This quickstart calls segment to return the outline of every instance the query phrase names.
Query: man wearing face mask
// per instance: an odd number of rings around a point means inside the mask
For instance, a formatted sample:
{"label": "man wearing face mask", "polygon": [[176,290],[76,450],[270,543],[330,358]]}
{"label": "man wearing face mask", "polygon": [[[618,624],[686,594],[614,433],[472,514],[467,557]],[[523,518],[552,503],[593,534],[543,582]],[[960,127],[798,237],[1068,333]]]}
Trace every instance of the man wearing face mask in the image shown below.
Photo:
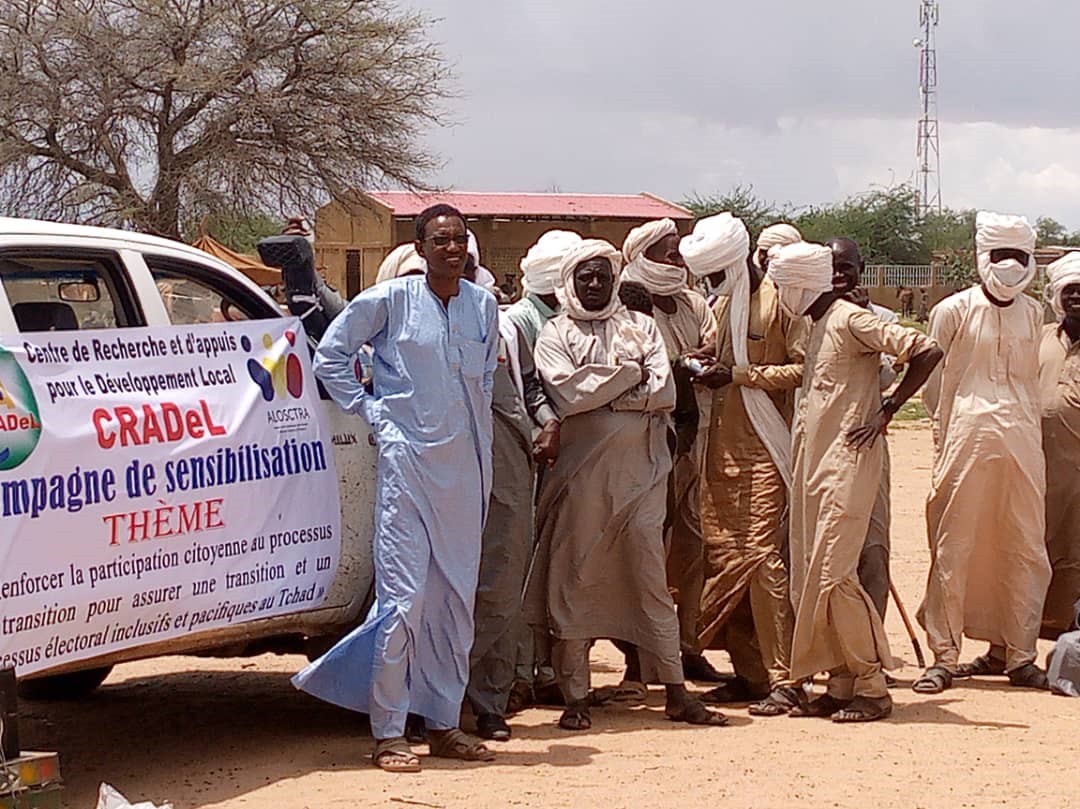
{"label": "man wearing face mask", "polygon": [[627,311],[618,298],[619,252],[607,242],[587,239],[563,258],[558,291],[562,312],[545,326],[535,348],[535,362],[562,420],[560,457],[543,478],[537,506],[538,546],[526,594],[526,613],[532,625],[549,625],[553,639],[552,660],[567,706],[558,724],[567,731],[591,728],[589,705],[589,650],[593,640],[603,638],[634,645],[643,677],[666,685],[666,715],[677,721],[709,725],[726,723],[686,691],[679,651],[679,632],[673,603],[665,583],[663,529],[666,501],[666,481],[672,465],[666,436],[676,394],[664,343],[656,324],[648,316]]}
{"label": "man wearing face mask", "polygon": [[[949,297],[931,311],[929,333],[945,352],[945,360],[926,391],[925,401],[933,416],[936,455],[926,513],[932,563],[919,619],[926,631],[935,662],[912,686],[919,693],[938,693],[949,687],[957,673],[1007,673],[1012,686],[1047,689],[1047,678],[1034,662],[1043,604],[1051,574],[1045,543],[1045,462],[1042,446],[1038,354],[1043,315],[1041,305],[1023,293],[1035,276],[1035,231],[1024,218],[979,212],[976,219],[975,243],[981,284]],[[977,659],[966,671],[957,667],[963,635],[992,643],[991,654]]]}
{"label": "man wearing face mask", "polygon": [[[623,256],[626,261],[621,280],[641,284],[652,296],[653,308],[652,315],[662,335],[677,383],[689,382],[689,372],[680,360],[688,354],[712,350],[716,333],[716,322],[703,296],[688,286],[686,265],[679,251],[679,235],[674,220],[664,219],[646,223],[630,231],[623,244]],[[719,682],[720,676],[702,654],[697,641],[697,622],[703,581],[701,520],[699,502],[701,454],[708,422],[709,396],[703,392],[697,398],[698,422],[679,432],[671,481],[671,507],[668,516],[668,585],[676,592],[684,672],[687,678],[708,682]]]}
{"label": "man wearing face mask", "polygon": [[[858,563],[865,541],[883,467],[881,436],[900,406],[921,387],[942,355],[930,339],[914,330],[883,322],[870,312],[841,298],[833,288],[832,251],[823,245],[802,243],[771,249],[768,274],[779,289],[780,306],[793,317],[808,315],[813,322],[807,340],[802,387],[793,433],[790,546],[791,588],[796,609],[790,676],[798,682],[829,671],[827,694],[791,711],[789,715],[828,718],[841,723],[866,722],[887,718],[892,710],[883,670],[892,664],[882,619],[858,579]],[[879,384],[880,354],[888,353],[910,367],[894,394],[882,402]]]}
{"label": "man wearing face mask", "polygon": [[789,678],[793,618],[787,572],[781,553],[786,540],[784,520],[791,480],[790,426],[794,391],[802,380],[801,323],[780,312],[776,287],[757,266],[747,261],[750,237],[744,224],[728,212],[698,221],[692,234],[684,238],[679,247],[693,274],[723,276],[717,307],[718,332],[713,360],[694,381],[712,392],[711,414],[706,439],[701,498],[705,577],[698,641],[706,648],[726,648],[737,678],[703,695],[705,702],[762,701],[750,707],[752,715],[780,716],[799,704],[799,692]]}

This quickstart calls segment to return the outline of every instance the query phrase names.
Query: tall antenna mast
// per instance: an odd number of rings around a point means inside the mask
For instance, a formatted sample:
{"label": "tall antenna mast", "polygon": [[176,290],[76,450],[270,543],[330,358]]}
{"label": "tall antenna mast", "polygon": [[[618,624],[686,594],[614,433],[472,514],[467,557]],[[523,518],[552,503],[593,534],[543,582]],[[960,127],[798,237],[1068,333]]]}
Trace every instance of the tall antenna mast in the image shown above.
{"label": "tall antenna mast", "polygon": [[920,24],[923,36],[912,44],[921,49],[920,64],[920,88],[921,116],[918,122],[916,207],[919,217],[931,212],[941,213],[939,128],[937,102],[936,32],[939,18],[938,0],[920,0]]}

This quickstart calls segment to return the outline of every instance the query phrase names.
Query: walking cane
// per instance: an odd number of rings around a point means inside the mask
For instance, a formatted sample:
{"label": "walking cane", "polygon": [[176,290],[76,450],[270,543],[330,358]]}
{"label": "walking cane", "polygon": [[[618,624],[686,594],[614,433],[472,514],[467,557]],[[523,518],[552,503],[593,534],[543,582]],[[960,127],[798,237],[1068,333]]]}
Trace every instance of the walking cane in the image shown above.
{"label": "walking cane", "polygon": [[897,591],[895,584],[890,581],[890,592],[912,643],[917,661],[920,668],[926,668],[926,661],[919,641],[916,634],[914,627]]}

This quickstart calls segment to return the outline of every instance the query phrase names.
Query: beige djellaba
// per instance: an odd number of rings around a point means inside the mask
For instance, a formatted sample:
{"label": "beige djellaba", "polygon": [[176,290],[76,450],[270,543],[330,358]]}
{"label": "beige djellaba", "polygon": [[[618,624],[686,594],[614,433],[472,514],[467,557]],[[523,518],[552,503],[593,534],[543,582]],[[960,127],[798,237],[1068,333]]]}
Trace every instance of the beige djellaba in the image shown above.
{"label": "beige djellaba", "polygon": [[718,326],[716,355],[722,365],[733,369],[733,383],[713,392],[701,494],[705,576],[698,641],[703,648],[727,648],[737,673],[759,688],[778,687],[788,683],[793,621],[787,569],[782,558],[787,500],[786,483],[749,417],[740,387],[752,387],[766,391],[784,420],[790,424],[795,389],[802,383],[804,329],[780,312],[775,284],[767,276],[749,299],[747,347],[749,366],[736,367],[730,322],[730,298],[720,297],[715,308]]}
{"label": "beige djellaba", "polygon": [[926,596],[918,614],[938,666],[955,672],[964,635],[1005,648],[1006,668],[1010,672],[1034,661],[1043,605],[1051,574],[1045,543],[1045,460],[1042,447],[1038,352],[1043,316],[1040,304],[1021,294],[1008,307],[993,305],[978,285],[943,300],[930,314],[930,333],[946,354],[923,394],[933,417],[935,459],[926,511],[931,560]]}
{"label": "beige djellaba", "polygon": [[1052,575],[1042,615],[1042,637],[1052,639],[1070,628],[1074,621],[1076,605],[1080,598],[1080,341],[1074,343],[1058,323],[1044,327],[1039,357],[1043,439],[1047,473],[1046,510],[1046,541]]}
{"label": "beige djellaba", "polygon": [[883,472],[884,441],[857,450],[846,441],[849,432],[870,422],[881,407],[879,375],[881,353],[892,355],[900,365],[933,346],[932,340],[914,330],[883,322],[870,311],[838,299],[810,329],[800,398],[793,435],[794,462],[791,515],[791,586],[797,609],[790,676],[797,680],[829,672],[829,695],[842,700],[858,696],[878,699],[887,695],[883,669],[892,666],[886,634],[878,611],[858,580],[857,569]]}
{"label": "beige djellaba", "polygon": [[[526,592],[526,617],[532,625],[549,625],[554,641],[553,655],[559,679],[567,700],[584,700],[588,687],[587,648],[593,638],[623,640],[638,647],[643,677],[672,685],[683,681],[675,607],[666,585],[663,528],[666,505],[666,485],[672,462],[667,437],[676,394],[665,347],[656,323],[645,315],[620,309],[604,320],[576,320],[566,313],[546,324],[536,345],[535,362],[562,421],[560,454],[555,466],[544,472],[537,507],[537,548]],[[648,381],[641,383],[643,364],[648,370]]]}

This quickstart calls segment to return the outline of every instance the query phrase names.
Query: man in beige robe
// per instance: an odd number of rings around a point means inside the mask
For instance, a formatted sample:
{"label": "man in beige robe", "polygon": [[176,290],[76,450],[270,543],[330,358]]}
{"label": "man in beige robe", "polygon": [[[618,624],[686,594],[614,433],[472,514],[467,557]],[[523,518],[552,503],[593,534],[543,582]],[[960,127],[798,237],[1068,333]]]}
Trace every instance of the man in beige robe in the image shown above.
{"label": "man in beige robe", "polygon": [[713,361],[694,381],[713,390],[701,495],[705,559],[705,583],[697,638],[704,648],[726,648],[730,654],[737,678],[703,695],[704,701],[721,703],[763,699],[749,708],[753,715],[773,716],[785,714],[799,703],[799,693],[790,677],[790,655],[794,622],[786,567],[782,557],[786,534],[787,491],[791,479],[790,424],[794,391],[802,381],[802,350],[798,325],[780,311],[775,286],[756,265],[749,262],[749,235],[742,221],[726,213],[699,221],[680,246],[692,274],[701,277],[723,275],[716,307],[718,330]]}
{"label": "man in beige robe", "polygon": [[723,724],[726,720],[689,695],[684,685],[674,604],[665,583],[663,532],[667,477],[672,465],[666,437],[676,396],[666,350],[656,324],[647,316],[627,311],[616,294],[620,252],[603,240],[587,240],[565,257],[558,292],[564,312],[545,325],[535,348],[535,363],[563,420],[561,453],[555,465],[543,476],[537,510],[538,546],[526,593],[527,615],[533,625],[548,625],[553,637],[552,660],[567,706],[559,724],[567,731],[590,728],[588,651],[594,639],[607,638],[635,646],[643,677],[665,684],[667,695],[666,713],[670,718],[695,724]]}
{"label": "man in beige robe", "polygon": [[[1038,354],[1043,319],[1042,306],[1023,292],[1035,277],[1035,231],[1024,218],[980,212],[976,219],[977,268],[983,282],[946,299],[931,311],[929,333],[945,352],[945,359],[924,397],[933,417],[935,452],[931,489],[926,508],[931,557],[926,596],[917,616],[926,631],[935,662],[912,686],[919,693],[938,693],[951,686],[954,675],[1005,673],[1017,687],[1048,688],[1045,673],[1034,663],[1043,605],[1051,574],[1045,543],[1045,460],[1042,448]],[[989,641],[992,651],[960,670],[959,655],[963,636]]]}
{"label": "man in beige robe", "polygon": [[1041,635],[1051,640],[1074,626],[1080,594],[1080,254],[1069,253],[1049,266],[1047,296],[1060,323],[1045,325],[1040,350],[1040,386],[1042,394],[1043,446],[1046,458],[1047,480],[1046,511],[1046,544],[1053,572],[1043,611]]}
{"label": "man in beige robe", "polygon": [[[778,287],[781,307],[792,316],[808,315],[813,322],[808,336],[802,388],[794,429],[790,543],[791,585],[797,607],[790,676],[797,681],[811,678],[824,670],[830,673],[826,694],[791,712],[792,716],[830,717],[837,722],[863,722],[886,718],[892,709],[883,670],[892,663],[881,618],[858,579],[858,566],[883,468],[881,436],[897,410],[925,381],[942,354],[932,341],[914,330],[883,322],[870,312],[838,297],[832,286],[832,254],[828,247],[803,243],[770,250],[769,275]],[[882,402],[879,384],[880,354],[889,354],[910,367],[894,395]]]}
{"label": "man in beige robe", "polygon": [[[664,219],[647,223],[630,231],[623,244],[622,253],[626,262],[621,278],[642,285],[653,297],[652,315],[662,335],[674,373],[688,375],[681,360],[687,355],[712,347],[716,333],[715,320],[703,296],[687,285],[687,269],[679,251],[679,236],[674,220]],[[676,595],[684,673],[687,678],[710,682],[720,681],[719,675],[701,654],[696,629],[703,581],[701,521],[699,501],[700,471],[704,436],[708,421],[708,396],[699,397],[697,430],[680,431],[670,484],[671,492],[667,549],[668,585]]]}

